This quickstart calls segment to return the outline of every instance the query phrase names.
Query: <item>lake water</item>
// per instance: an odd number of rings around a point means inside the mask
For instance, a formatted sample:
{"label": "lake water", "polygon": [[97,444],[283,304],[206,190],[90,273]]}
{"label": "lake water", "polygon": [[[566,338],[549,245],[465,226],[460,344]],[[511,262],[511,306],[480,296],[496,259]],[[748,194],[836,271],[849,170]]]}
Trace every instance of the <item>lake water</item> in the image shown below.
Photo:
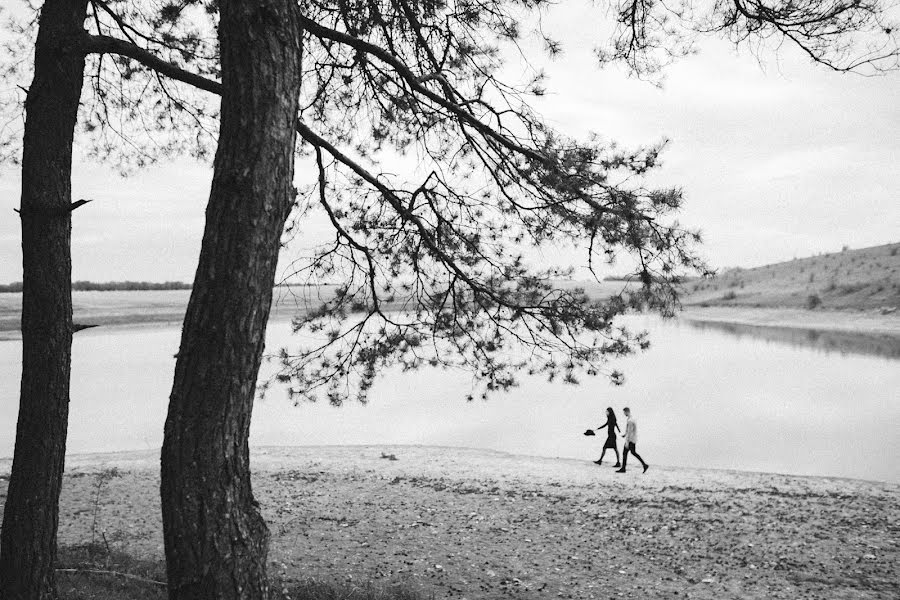
{"label": "lake water", "polygon": [[[385,374],[374,386],[367,406],[351,402],[339,409],[323,403],[295,406],[277,389],[255,405],[251,431],[252,445],[417,444],[487,448],[529,455],[597,459],[604,436],[584,437],[582,431],[602,424],[605,406],[612,406],[625,424],[620,408],[630,405],[639,423],[639,452],[651,465],[656,464],[900,481],[900,360],[891,352],[860,351],[858,344],[842,347],[831,339],[827,346],[802,344],[802,339],[821,340],[811,335],[748,335],[748,331],[633,316],[633,323],[650,329],[652,346],[647,352],[616,363],[626,373],[627,385],[615,388],[602,379],[586,379],[579,388],[527,378],[517,390],[482,401],[465,402],[471,383],[467,374],[439,371]],[[181,327],[155,325],[87,330],[74,336],[68,453],[78,453],[159,448]],[[19,389],[21,341],[0,341],[0,457],[12,456]],[[269,327],[268,348],[272,351],[292,341],[287,321],[275,321]]]}

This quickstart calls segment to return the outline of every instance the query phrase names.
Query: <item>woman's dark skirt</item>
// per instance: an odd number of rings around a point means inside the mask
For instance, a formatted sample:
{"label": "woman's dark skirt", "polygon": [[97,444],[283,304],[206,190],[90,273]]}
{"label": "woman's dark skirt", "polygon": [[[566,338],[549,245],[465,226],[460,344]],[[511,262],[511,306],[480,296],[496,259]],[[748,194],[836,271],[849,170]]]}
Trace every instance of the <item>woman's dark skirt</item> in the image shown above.
{"label": "woman's dark skirt", "polygon": [[604,444],[603,448],[613,448],[613,449],[617,448],[616,441],[616,439],[614,435],[608,437],[607,438]]}

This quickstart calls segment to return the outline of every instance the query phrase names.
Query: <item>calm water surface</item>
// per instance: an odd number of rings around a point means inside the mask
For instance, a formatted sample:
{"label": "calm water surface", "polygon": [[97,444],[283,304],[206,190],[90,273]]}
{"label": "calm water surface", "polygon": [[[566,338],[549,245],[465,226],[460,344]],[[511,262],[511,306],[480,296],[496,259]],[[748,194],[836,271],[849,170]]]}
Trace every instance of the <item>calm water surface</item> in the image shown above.
{"label": "calm water surface", "polygon": [[[376,382],[367,405],[352,403],[338,409],[322,403],[293,406],[278,389],[256,404],[251,432],[252,445],[367,444],[419,444],[478,447],[525,454],[596,459],[604,437],[583,437],[584,429],[602,424],[605,407],[631,406],[639,423],[639,451],[648,463],[900,481],[900,360],[887,354],[859,353],[845,348],[810,346],[746,333],[635,316],[633,323],[651,330],[651,350],[618,363],[628,376],[626,386],[616,388],[601,379],[588,379],[579,388],[528,378],[511,393],[469,403],[463,399],[470,389],[469,375],[449,372],[387,373]],[[181,328],[167,325],[87,330],[76,335],[74,344],[68,452],[76,453],[159,448]],[[0,341],[0,456],[12,456],[20,373],[21,341]],[[291,342],[288,322],[271,322],[267,347],[272,351]]]}

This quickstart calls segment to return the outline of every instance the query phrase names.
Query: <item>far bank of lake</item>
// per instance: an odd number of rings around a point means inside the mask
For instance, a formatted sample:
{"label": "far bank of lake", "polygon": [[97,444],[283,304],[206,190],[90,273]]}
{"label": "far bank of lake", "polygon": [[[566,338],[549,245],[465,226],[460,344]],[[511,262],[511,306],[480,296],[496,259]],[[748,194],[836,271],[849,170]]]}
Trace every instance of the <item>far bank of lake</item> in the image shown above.
{"label": "far bank of lake", "polygon": [[[795,328],[805,330],[842,332],[896,339],[900,345],[900,311],[886,313],[876,310],[806,310],[797,308],[729,306],[708,306],[690,305],[678,314],[678,319],[701,323],[724,323],[763,328]],[[73,309],[75,322],[84,325],[108,327],[129,326],[150,323],[180,325],[190,296],[190,290],[166,290],[162,291],[73,291]],[[285,320],[316,306],[333,292],[331,287],[287,286],[276,288],[273,297],[272,316],[274,320]],[[2,293],[0,297],[0,341],[20,338],[19,326],[22,293]],[[614,293],[621,288],[620,282],[604,282],[594,293]]]}

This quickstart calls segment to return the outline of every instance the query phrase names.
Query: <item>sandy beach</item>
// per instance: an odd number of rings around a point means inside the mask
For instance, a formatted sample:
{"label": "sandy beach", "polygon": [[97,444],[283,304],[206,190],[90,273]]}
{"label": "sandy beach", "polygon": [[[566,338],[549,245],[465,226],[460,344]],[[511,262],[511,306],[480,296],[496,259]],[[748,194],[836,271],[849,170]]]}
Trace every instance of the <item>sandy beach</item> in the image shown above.
{"label": "sandy beach", "polygon": [[[437,598],[862,598],[898,598],[900,590],[900,485],[874,482],[654,466],[645,474],[634,468],[624,475],[586,461],[529,457],[456,447],[331,447],[264,448],[253,450],[254,490],[272,531],[270,574],[287,581],[304,578],[405,585]],[[79,546],[102,534],[113,548],[143,559],[160,560],[163,554],[158,495],[158,455],[153,451],[69,456],[61,501],[59,540],[61,546]],[[115,468],[114,476],[100,486],[101,474]],[[6,479],[0,480],[0,504],[5,497]],[[8,474],[10,463],[0,460],[0,473]]]}

